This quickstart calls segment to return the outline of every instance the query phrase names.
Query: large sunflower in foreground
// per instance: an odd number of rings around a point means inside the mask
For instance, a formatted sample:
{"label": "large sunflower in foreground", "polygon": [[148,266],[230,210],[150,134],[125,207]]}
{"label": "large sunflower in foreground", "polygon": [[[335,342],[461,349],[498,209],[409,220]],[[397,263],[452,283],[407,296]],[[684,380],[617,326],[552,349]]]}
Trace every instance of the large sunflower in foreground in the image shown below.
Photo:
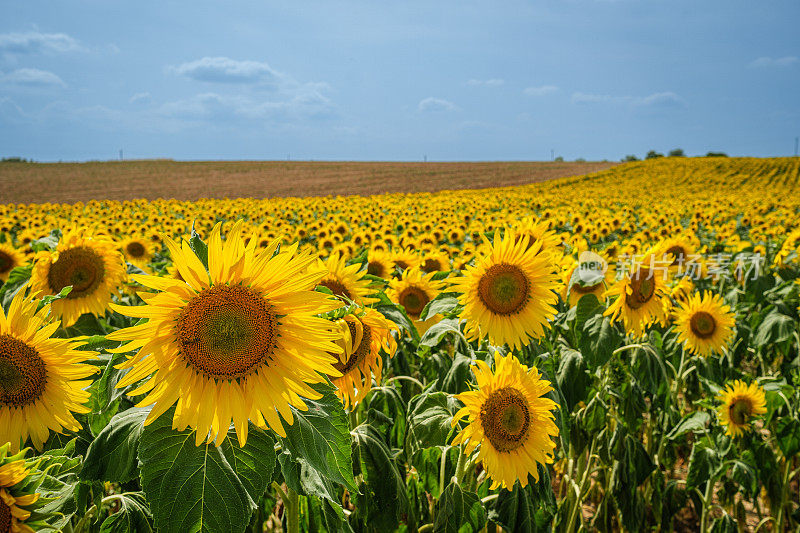
{"label": "large sunflower in foreground", "polygon": [[365,272],[360,272],[363,264],[357,263],[348,266],[343,256],[337,252],[333,252],[324,263],[320,259],[318,267],[326,274],[318,284],[327,288],[336,296],[349,299],[359,305],[364,306],[379,301],[369,296],[374,292],[370,288],[370,280],[364,278]]}
{"label": "large sunflower in foreground", "polygon": [[714,352],[719,352],[725,347],[732,337],[735,318],[731,308],[725,304],[720,296],[706,291],[704,294],[696,293],[683,303],[676,314],[676,329],[679,335],[679,340],[685,343],[686,349],[696,354],[707,356]]}
{"label": "large sunflower in foreground", "polygon": [[438,314],[428,317],[423,321],[420,316],[426,305],[438,295],[444,285],[442,281],[433,279],[436,273],[425,274],[418,268],[411,268],[403,271],[401,279],[392,279],[386,293],[392,301],[402,306],[413,322],[420,335],[424,334],[431,326],[442,319],[442,315]]}
{"label": "large sunflower in foreground", "polygon": [[749,428],[750,420],[767,412],[766,408],[765,391],[754,382],[748,385],[738,379],[734,383],[721,390],[717,397],[721,404],[717,409],[721,423],[727,427],[726,434],[732,437],[742,436]]}
{"label": "large sunflower in foreground", "polygon": [[454,428],[462,418],[468,417],[468,425],[453,440],[452,445],[464,443],[467,456],[480,444],[478,455],[492,481],[491,490],[500,486],[510,490],[518,479],[525,488],[530,473],[537,482],[539,480],[537,464],[553,463],[553,451],[556,445],[553,438],[560,433],[554,421],[554,411],[559,405],[543,396],[553,389],[548,380],[543,380],[535,367],[529,368],[518,361],[513,355],[503,356],[497,355],[495,359],[495,373],[484,361],[478,360],[472,369],[479,389],[462,393],[456,396],[466,405],[454,416],[452,423]]}
{"label": "large sunflower in foreground", "polygon": [[10,442],[12,452],[16,452],[30,438],[37,450],[41,450],[51,431],[61,433],[64,429],[76,431],[81,427],[71,413],[89,413],[85,404],[91,395],[85,390],[92,382],[85,379],[96,372],[97,368],[83,363],[94,356],[95,352],[79,351],[80,341],[51,337],[61,324],[57,321],[48,323],[47,319],[51,305],[45,305],[37,312],[37,302],[20,290],[13,299],[7,316],[0,307],[0,443]]}
{"label": "large sunflower in foreground", "polygon": [[61,319],[65,326],[71,326],[82,314],[91,313],[98,317],[104,315],[113,294],[118,291],[126,277],[125,264],[115,242],[100,237],[94,238],[88,230],[72,229],[63,235],[55,252],[41,251],[36,254],[31,280],[32,290],[39,291],[44,295],[55,295],[68,286],[72,287],[71,292],[64,298],[54,301],[52,305],[53,313]]}
{"label": "large sunflower in foreground", "polygon": [[11,271],[15,268],[25,264],[26,260],[23,254],[15,248],[6,244],[0,244],[0,281],[4,281],[8,280]]}
{"label": "large sunflower in foreground", "polygon": [[7,443],[0,447],[0,533],[33,533],[32,525],[38,529],[45,524],[35,519],[31,522],[26,523],[31,517],[32,511],[31,507],[39,501],[40,495],[28,486],[38,485],[32,474],[32,470],[23,458],[24,452],[11,456],[7,455],[10,445]]}
{"label": "large sunflower in foreground", "polygon": [[661,273],[650,267],[649,259],[652,255],[647,255],[643,261],[634,265],[633,269],[606,292],[606,296],[616,298],[603,315],[610,315],[612,323],[621,319],[627,332],[636,338],[641,337],[647,327],[655,322],[663,323],[666,319],[664,300],[667,296],[666,281]]}
{"label": "large sunflower in foreground", "polygon": [[396,349],[396,342],[391,332],[399,328],[374,309],[366,308],[361,316],[351,313],[335,322],[342,334],[338,343],[342,349],[339,360],[334,366],[341,374],[341,377],[332,377],[332,382],[337,388],[336,392],[346,408],[357,405],[371,389],[373,377],[380,383],[382,368],[382,359],[379,352],[382,348],[391,357]]}
{"label": "large sunflower in foreground", "polygon": [[557,302],[558,281],[550,255],[540,253],[540,242],[528,247],[528,238],[518,239],[509,231],[503,239],[495,232],[493,243],[486,256],[477,260],[474,266],[466,266],[462,277],[455,278],[451,283],[454,290],[460,293],[459,301],[464,307],[459,318],[467,320],[465,332],[470,339],[482,339],[488,335],[490,343],[494,345],[506,344],[518,348],[528,344],[529,339],[541,337],[548,322],[555,314],[554,306]]}
{"label": "large sunflower in foreground", "polygon": [[127,316],[150,319],[145,323],[119,330],[107,336],[110,340],[131,341],[119,348],[118,352],[139,351],[119,367],[131,369],[117,385],[123,387],[150,378],[129,395],[147,394],[139,406],[155,404],[145,423],[150,423],[177,403],[172,425],[180,430],[190,427],[197,430],[196,443],[215,441],[218,446],[225,438],[232,420],[241,446],[246,443],[249,419],[260,427],[268,426],[283,437],[285,433],[278,412],[289,426],[294,421],[290,406],[303,410],[307,408],[301,397],[316,399],[321,396],[309,384],[324,382],[323,374],[340,375],[334,367],[340,349],[335,342],[338,336],[330,321],[314,316],[334,309],[339,305],[335,299],[313,290],[326,273],[311,267],[318,258],[310,254],[298,254],[296,244],[277,252],[277,240],[265,248],[257,248],[258,238],[252,238],[246,247],[237,222],[223,244],[220,223],[212,230],[208,244],[208,271],[185,239],[181,244],[165,237],[165,242],[184,281],[156,276],[134,275],[134,281],[160,292],[142,295],[146,305],[130,307],[112,305],[113,309]]}

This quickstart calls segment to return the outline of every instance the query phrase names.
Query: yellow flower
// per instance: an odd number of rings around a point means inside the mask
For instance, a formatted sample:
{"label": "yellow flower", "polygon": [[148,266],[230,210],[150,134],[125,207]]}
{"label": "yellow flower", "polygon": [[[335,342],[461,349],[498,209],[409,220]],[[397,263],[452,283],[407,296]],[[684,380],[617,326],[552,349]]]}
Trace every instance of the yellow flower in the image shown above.
{"label": "yellow flower", "polygon": [[397,346],[391,331],[399,330],[395,324],[373,309],[366,308],[361,316],[351,313],[335,322],[342,335],[338,343],[342,349],[339,360],[334,366],[342,376],[338,377],[332,376],[332,382],[337,388],[336,394],[342,399],[345,408],[354,407],[367,395],[371,388],[373,377],[379,383],[381,379],[382,365],[380,350],[383,349],[390,357],[394,355]]}
{"label": "yellow flower", "polygon": [[389,253],[379,250],[371,249],[368,255],[367,273],[371,275],[386,279],[390,278],[394,272],[394,264]]}
{"label": "yellow flower", "polygon": [[26,479],[31,475],[31,470],[26,467],[26,461],[20,458],[23,454],[11,457],[6,457],[9,447],[7,442],[4,446],[0,446],[0,533],[33,533],[33,529],[26,522],[31,516],[31,510],[24,508],[35,504],[41,496],[37,493],[31,493],[24,489]]}
{"label": "yellow flower", "polygon": [[394,302],[402,306],[412,320],[420,335],[424,334],[431,326],[442,319],[442,314],[437,314],[423,321],[419,318],[426,305],[438,295],[444,285],[442,281],[432,279],[436,273],[424,274],[417,268],[411,268],[403,271],[401,278],[392,280],[386,294]]}
{"label": "yellow flower", "polygon": [[61,323],[47,321],[51,305],[45,305],[37,312],[37,302],[20,290],[12,301],[7,316],[0,307],[0,442],[10,442],[12,452],[16,452],[30,438],[37,450],[41,450],[51,431],[61,434],[63,429],[78,431],[81,427],[71,413],[89,413],[85,405],[91,396],[84,389],[92,383],[86,378],[96,372],[96,368],[82,363],[95,356],[94,352],[76,350],[82,343],[75,339],[51,338]]}
{"label": "yellow flower", "polygon": [[124,240],[121,245],[124,256],[127,261],[143,270],[147,270],[148,264],[152,259],[154,252],[153,245],[148,239],[137,237],[131,237]]}
{"label": "yellow flower", "polygon": [[197,430],[196,443],[215,441],[218,446],[224,439],[232,420],[241,446],[246,443],[249,420],[259,427],[268,426],[282,436],[286,434],[278,414],[290,425],[294,420],[290,405],[302,410],[306,408],[301,396],[315,400],[321,396],[309,385],[324,381],[323,374],[339,375],[334,367],[340,348],[334,343],[338,337],[330,322],[315,315],[337,308],[337,301],[313,290],[325,272],[309,268],[318,259],[310,254],[297,254],[297,244],[276,253],[278,241],[265,248],[257,248],[258,239],[253,237],[245,247],[238,221],[223,244],[220,223],[213,229],[208,244],[208,271],[185,239],[180,245],[168,237],[164,239],[183,281],[164,277],[140,275],[132,276],[136,282],[160,292],[141,295],[147,305],[131,307],[113,305],[113,309],[127,316],[149,318],[147,322],[109,334],[109,340],[131,341],[117,350],[121,352],[139,351],[119,367],[131,369],[119,383],[119,388],[150,378],[142,385],[129,393],[133,396],[147,394],[139,406],[155,404],[146,421],[150,423],[176,404],[173,425],[180,430],[190,427]]}
{"label": "yellow flower", "polygon": [[542,379],[537,369],[522,364],[512,355],[505,356],[497,355],[495,359],[495,374],[484,361],[478,360],[472,369],[479,389],[462,393],[456,396],[466,405],[457,412],[452,422],[454,428],[462,418],[468,417],[468,425],[453,440],[452,445],[465,444],[464,454],[470,455],[479,445],[478,459],[483,463],[488,475],[492,480],[491,490],[500,486],[510,490],[518,479],[524,488],[528,483],[528,474],[539,480],[537,464],[552,464],[555,445],[553,438],[560,433],[554,421],[554,411],[559,405],[543,396],[552,390],[549,381]]}
{"label": "yellow flower", "polygon": [[55,252],[43,251],[37,253],[31,280],[32,289],[46,295],[59,294],[62,289],[72,285],[72,291],[64,298],[54,301],[52,305],[53,313],[62,319],[65,326],[73,325],[82,314],[91,313],[98,317],[104,315],[114,293],[118,291],[126,277],[125,265],[115,243],[100,237],[94,239],[88,230],[72,229],[63,235]]}
{"label": "yellow flower", "polygon": [[696,293],[683,303],[677,312],[676,323],[676,329],[679,334],[679,340],[684,342],[687,350],[696,354],[707,356],[714,352],[721,352],[732,338],[735,321],[734,315],[729,306],[725,304],[720,296],[706,292],[702,294]]}
{"label": "yellow flower", "polygon": [[550,255],[540,253],[540,242],[528,247],[528,237],[518,240],[510,230],[502,241],[495,232],[494,241],[486,256],[477,260],[475,266],[465,266],[464,276],[452,280],[453,290],[460,293],[459,302],[465,307],[459,317],[467,321],[465,332],[470,339],[482,339],[488,335],[490,343],[494,345],[507,344],[516,348],[527,345],[530,339],[541,337],[548,322],[555,314],[554,306],[558,299],[555,292],[559,286]]}
{"label": "yellow flower", "polygon": [[650,259],[653,255],[645,255],[644,261],[635,264],[631,272],[620,280],[606,292],[606,297],[617,297],[605,312],[606,316],[610,315],[612,323],[621,319],[627,332],[636,338],[641,337],[647,327],[656,322],[664,323],[666,316],[664,301],[666,297],[666,281],[663,275],[650,266]]}
{"label": "yellow flower", "polygon": [[745,431],[749,429],[749,421],[753,418],[766,413],[765,391],[754,382],[749,385],[740,380],[736,380],[732,385],[730,384],[719,393],[717,397],[721,404],[717,409],[721,423],[727,427],[726,434],[732,437],[738,437],[743,435]]}
{"label": "yellow flower", "polygon": [[341,253],[335,252],[329,256],[325,262],[319,261],[317,266],[325,275],[318,284],[327,288],[337,297],[344,297],[351,300],[361,306],[366,306],[379,300],[370,296],[373,292],[370,288],[370,281],[364,278],[365,272],[359,272],[363,264],[357,263],[348,266]]}
{"label": "yellow flower", "polygon": [[0,244],[0,282],[8,280],[11,271],[15,268],[24,265],[26,262],[24,255],[20,251],[13,247],[5,244]]}

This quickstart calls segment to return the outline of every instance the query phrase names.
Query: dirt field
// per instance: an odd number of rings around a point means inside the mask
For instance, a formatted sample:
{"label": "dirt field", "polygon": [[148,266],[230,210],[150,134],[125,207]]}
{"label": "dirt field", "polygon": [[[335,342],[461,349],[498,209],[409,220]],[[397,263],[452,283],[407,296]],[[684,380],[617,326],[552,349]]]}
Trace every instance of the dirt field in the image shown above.
{"label": "dirt field", "polygon": [[409,163],[361,162],[178,162],[167,160],[69,163],[0,163],[0,203],[73,203],[79,201],[110,199],[117,200],[172,198],[183,200],[195,200],[199,198],[301,196],[312,196],[433,191],[448,189],[481,188],[518,185],[604,170],[616,164],[608,162],[563,162]]}

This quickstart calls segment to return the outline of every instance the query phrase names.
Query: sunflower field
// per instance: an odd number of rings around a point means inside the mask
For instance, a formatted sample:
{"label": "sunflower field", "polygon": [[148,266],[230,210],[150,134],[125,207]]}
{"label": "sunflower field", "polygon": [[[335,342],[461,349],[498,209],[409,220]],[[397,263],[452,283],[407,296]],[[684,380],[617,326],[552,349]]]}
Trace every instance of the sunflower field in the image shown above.
{"label": "sunflower field", "polygon": [[67,532],[268,532],[790,531],[800,531],[800,158],[664,158],[621,165],[597,173],[520,187],[369,196],[0,205],[0,533],[55,530]]}

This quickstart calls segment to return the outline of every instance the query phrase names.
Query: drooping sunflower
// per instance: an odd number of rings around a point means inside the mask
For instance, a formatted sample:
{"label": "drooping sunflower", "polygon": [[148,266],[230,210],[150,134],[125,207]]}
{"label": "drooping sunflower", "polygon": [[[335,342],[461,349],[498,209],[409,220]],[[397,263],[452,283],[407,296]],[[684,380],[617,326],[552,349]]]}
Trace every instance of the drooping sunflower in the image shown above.
{"label": "drooping sunflower", "polygon": [[676,321],[676,329],[679,334],[679,340],[685,343],[686,349],[693,353],[705,356],[721,351],[728,343],[732,337],[735,318],[730,306],[726,305],[719,295],[713,295],[710,291],[703,294],[696,293],[690,297],[688,301],[683,303],[677,312]]}
{"label": "drooping sunflower", "polygon": [[10,442],[12,452],[16,453],[29,438],[37,450],[41,450],[51,431],[61,434],[64,429],[76,431],[81,427],[71,413],[89,413],[85,404],[91,396],[85,390],[92,382],[86,379],[98,369],[83,363],[97,354],[93,352],[77,350],[81,343],[77,340],[51,337],[61,324],[57,321],[49,322],[50,305],[45,305],[37,312],[37,302],[22,289],[13,299],[7,316],[0,307],[0,442]]}
{"label": "drooping sunflower", "polygon": [[0,533],[34,533],[33,525],[37,529],[45,525],[38,520],[29,521],[32,513],[36,509],[29,509],[39,501],[40,495],[28,487],[35,484],[32,474],[32,470],[24,459],[24,452],[8,456],[10,444],[6,443],[0,447]]}
{"label": "drooping sunflower", "polygon": [[382,368],[382,359],[379,352],[382,348],[390,357],[394,355],[397,346],[391,331],[398,331],[397,326],[373,309],[367,308],[359,315],[351,313],[335,322],[342,335],[338,343],[342,349],[339,360],[334,366],[341,374],[341,377],[332,377],[332,382],[337,388],[336,392],[346,408],[355,407],[367,394],[371,388],[373,378],[380,383]]}
{"label": "drooping sunflower", "polygon": [[517,239],[512,231],[507,231],[502,241],[497,230],[493,242],[484,257],[477,259],[474,266],[466,266],[463,275],[450,282],[454,291],[460,292],[459,301],[464,307],[459,318],[467,320],[465,332],[470,339],[482,339],[488,335],[489,342],[494,345],[506,344],[518,348],[528,344],[529,339],[541,337],[548,322],[556,313],[554,306],[558,299],[556,292],[560,287],[550,256],[540,253],[540,242],[528,248],[528,238]]}
{"label": "drooping sunflower", "polygon": [[15,268],[25,264],[26,260],[23,254],[15,248],[6,244],[0,244],[0,281],[7,281],[11,272]]}
{"label": "drooping sunflower", "polygon": [[464,454],[470,455],[479,446],[478,458],[483,464],[492,481],[491,490],[500,486],[510,490],[518,479],[523,487],[527,486],[529,473],[538,481],[538,465],[552,463],[554,458],[553,452],[556,445],[553,439],[559,432],[554,420],[554,410],[559,407],[557,403],[543,396],[553,389],[549,381],[542,379],[538,369],[521,364],[513,355],[503,356],[498,354],[495,358],[495,373],[485,361],[477,360],[472,369],[477,382],[478,390],[464,392],[456,396],[466,405],[453,417],[452,426],[456,426],[463,417],[468,417],[468,424],[453,440],[452,445],[465,444]]}
{"label": "drooping sunflower", "polygon": [[368,305],[379,300],[370,296],[374,292],[370,287],[370,281],[364,278],[365,272],[360,272],[362,264],[356,263],[348,266],[343,256],[337,252],[333,252],[323,263],[320,259],[318,266],[325,275],[318,284],[327,288],[337,297],[345,297],[362,306]]}
{"label": "drooping sunflower", "polygon": [[387,252],[372,248],[368,254],[367,273],[384,279],[389,279],[394,271],[394,263],[391,258],[391,255]]}
{"label": "drooping sunflower", "polygon": [[52,311],[67,326],[73,325],[82,314],[91,313],[98,317],[104,315],[113,294],[119,290],[127,274],[122,256],[117,250],[117,244],[110,240],[93,237],[88,230],[72,229],[63,234],[55,252],[41,251],[36,254],[31,280],[32,290],[41,292],[42,295],[55,295],[68,285],[73,287],[67,297],[52,302]]}
{"label": "drooping sunflower", "polygon": [[394,302],[402,306],[412,320],[420,335],[424,334],[432,325],[438,322],[444,317],[440,314],[428,317],[423,321],[420,316],[426,305],[437,296],[444,286],[442,281],[433,279],[435,273],[423,274],[419,268],[411,268],[403,271],[402,276],[398,279],[392,280],[386,292],[387,296]]}
{"label": "drooping sunflower", "polygon": [[340,349],[335,342],[338,336],[331,322],[315,315],[336,309],[339,301],[313,290],[326,273],[311,267],[318,258],[310,254],[297,253],[297,243],[276,253],[278,241],[265,248],[256,247],[259,239],[253,237],[245,247],[238,221],[223,243],[220,223],[212,230],[208,244],[208,271],[186,240],[180,244],[165,236],[165,242],[184,281],[148,275],[134,275],[134,281],[159,292],[145,297],[146,305],[129,307],[113,305],[113,309],[127,316],[149,318],[146,323],[119,330],[107,336],[110,340],[131,341],[116,350],[122,352],[139,351],[119,367],[131,369],[118,384],[122,387],[150,378],[130,395],[147,394],[139,406],[154,405],[145,423],[151,422],[176,404],[173,425],[180,430],[190,427],[197,430],[196,443],[215,441],[218,446],[225,438],[232,420],[241,446],[246,443],[249,419],[259,427],[269,427],[282,436],[286,434],[278,414],[291,426],[294,420],[290,406],[303,410],[307,407],[300,396],[314,400],[321,396],[309,385],[324,381],[323,374],[336,376],[340,373],[334,368]]}
{"label": "drooping sunflower", "polygon": [[726,435],[733,437],[740,437],[750,428],[749,423],[752,419],[766,413],[766,405],[765,392],[755,381],[749,385],[740,380],[736,380],[735,382],[722,389],[716,398],[721,402],[717,409],[721,423],[726,426]]}
{"label": "drooping sunflower", "polygon": [[652,254],[647,254],[642,261],[634,264],[630,272],[624,276],[606,292],[606,297],[616,298],[603,315],[611,316],[611,323],[621,319],[627,332],[637,339],[642,336],[646,328],[655,322],[665,323],[666,315],[664,299],[667,298],[666,287],[666,281],[662,273],[650,267]]}
{"label": "drooping sunflower", "polygon": [[124,256],[127,261],[143,270],[147,270],[148,263],[150,262],[154,254],[154,249],[153,245],[149,239],[137,237],[129,237],[122,242],[121,247]]}

